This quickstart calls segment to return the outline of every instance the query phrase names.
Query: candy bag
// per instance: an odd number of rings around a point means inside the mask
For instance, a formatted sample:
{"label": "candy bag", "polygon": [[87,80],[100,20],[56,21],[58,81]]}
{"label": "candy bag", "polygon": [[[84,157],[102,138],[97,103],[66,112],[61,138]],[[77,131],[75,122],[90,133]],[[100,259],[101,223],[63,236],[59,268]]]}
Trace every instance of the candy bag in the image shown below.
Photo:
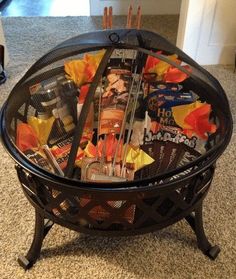
{"label": "candy bag", "polygon": [[175,120],[172,114],[172,106],[179,106],[185,104],[191,104],[194,100],[194,96],[192,92],[182,92],[182,86],[175,84],[155,83],[150,85],[148,94],[144,101],[146,102],[147,110],[149,115],[153,121],[156,121],[162,125],[172,126],[176,126]]}

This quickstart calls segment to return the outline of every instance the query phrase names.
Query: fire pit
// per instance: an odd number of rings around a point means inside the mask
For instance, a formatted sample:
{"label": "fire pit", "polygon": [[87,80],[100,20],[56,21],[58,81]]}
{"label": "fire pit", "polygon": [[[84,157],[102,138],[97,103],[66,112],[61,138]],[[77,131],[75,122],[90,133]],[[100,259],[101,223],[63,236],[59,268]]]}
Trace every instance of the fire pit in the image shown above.
{"label": "fire pit", "polygon": [[4,146],[16,163],[16,170],[25,195],[35,209],[36,214],[34,239],[27,255],[18,257],[19,264],[26,269],[32,267],[39,257],[43,240],[53,225],[55,223],[83,233],[106,236],[124,236],[147,233],[166,227],[184,218],[196,234],[198,247],[206,255],[212,259],[216,258],[220,250],[218,246],[211,245],[204,233],[202,215],[202,205],[212,182],[216,161],[226,148],[232,134],[232,120],[228,102],[224,91],[218,81],[183,52],[159,35],[149,31],[133,29],[120,29],[93,32],[77,36],[62,43],[38,60],[15,86],[1,111],[1,135]]}

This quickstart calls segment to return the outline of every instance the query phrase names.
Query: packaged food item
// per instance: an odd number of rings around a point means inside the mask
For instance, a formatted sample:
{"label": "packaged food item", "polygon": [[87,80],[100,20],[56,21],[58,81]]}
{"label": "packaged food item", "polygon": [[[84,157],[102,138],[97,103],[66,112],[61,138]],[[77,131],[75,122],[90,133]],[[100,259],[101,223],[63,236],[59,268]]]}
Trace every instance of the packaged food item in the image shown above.
{"label": "packaged food item", "polygon": [[42,148],[42,149],[44,152],[46,156],[48,161],[53,168],[55,174],[56,173],[60,175],[64,176],[64,174],[55,158],[52,153],[50,149],[47,145],[43,145]]}
{"label": "packaged food item", "polygon": [[146,99],[146,104],[148,113],[152,120],[156,121],[162,125],[176,126],[174,118],[172,114],[172,107],[190,103],[194,102],[194,95],[190,92],[182,92],[182,86],[176,84],[172,84],[168,85],[163,83],[155,84],[150,85]]}
{"label": "packaged food item", "polygon": [[123,64],[123,68],[115,67],[108,67],[107,72],[107,84],[105,88],[103,95],[102,93],[102,98],[100,122],[99,133],[102,134],[107,134],[112,133],[119,134],[121,131],[122,122],[124,117],[124,113],[126,108],[128,99],[131,82],[132,74],[130,70],[130,66],[128,65],[124,66]]}
{"label": "packaged food item", "polygon": [[24,151],[25,156],[32,162],[35,164],[48,171],[54,173],[54,171],[52,167],[47,160],[47,158],[42,149],[40,148],[38,149],[29,149]]}
{"label": "packaged food item", "polygon": [[185,134],[181,128],[170,126],[163,126],[152,122],[150,131],[148,131],[145,138],[144,143],[141,147],[148,155],[155,159],[155,161],[144,169],[141,174],[146,177],[154,175],[169,170],[174,169],[178,166],[179,162],[184,155],[184,152],[188,152],[194,155],[194,158],[198,157],[206,151],[205,147],[206,141],[199,140],[199,138],[195,136],[189,137]]}
{"label": "packaged food item", "polygon": [[[71,137],[53,146],[52,145],[51,151],[61,169],[62,170],[64,170],[66,168],[69,156],[73,138]],[[80,148],[79,147],[77,154],[75,162],[75,165],[80,167],[82,158],[83,158],[84,154],[83,150]]]}
{"label": "packaged food item", "polygon": [[183,132],[181,128],[170,126],[161,126],[157,132],[155,132],[151,130],[147,133],[145,140],[145,145],[151,144],[153,141],[172,142],[178,143],[182,143],[192,148],[195,148],[197,145],[197,137],[194,136],[190,138],[186,136]]}
{"label": "packaged food item", "polygon": [[141,146],[142,150],[146,153],[152,158],[155,158],[155,160],[149,165],[142,169],[141,174],[141,178],[144,177],[148,177],[153,176],[159,173],[161,164],[164,157],[164,151],[166,143],[164,142],[153,140],[155,141],[148,142],[144,142],[144,145]]}

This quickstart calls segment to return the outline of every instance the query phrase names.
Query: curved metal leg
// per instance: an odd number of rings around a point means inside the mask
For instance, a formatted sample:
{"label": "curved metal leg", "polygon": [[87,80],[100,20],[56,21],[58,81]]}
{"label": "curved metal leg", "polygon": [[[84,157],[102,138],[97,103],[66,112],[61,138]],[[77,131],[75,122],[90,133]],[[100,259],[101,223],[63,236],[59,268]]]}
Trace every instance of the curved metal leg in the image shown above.
{"label": "curved metal leg", "polygon": [[36,210],[35,213],[35,227],[34,238],[30,248],[26,256],[20,255],[18,259],[18,263],[26,270],[32,267],[37,260],[39,258],[43,241],[43,240],[53,225],[53,222],[49,220],[45,220],[44,216],[42,215]]}
{"label": "curved metal leg", "polygon": [[202,213],[202,202],[199,207],[190,215],[185,218],[195,233],[196,234],[198,247],[202,252],[210,258],[210,259],[215,260],[218,255],[220,251],[219,245],[218,247],[217,245],[213,246],[211,245],[206,236],[204,231]]}

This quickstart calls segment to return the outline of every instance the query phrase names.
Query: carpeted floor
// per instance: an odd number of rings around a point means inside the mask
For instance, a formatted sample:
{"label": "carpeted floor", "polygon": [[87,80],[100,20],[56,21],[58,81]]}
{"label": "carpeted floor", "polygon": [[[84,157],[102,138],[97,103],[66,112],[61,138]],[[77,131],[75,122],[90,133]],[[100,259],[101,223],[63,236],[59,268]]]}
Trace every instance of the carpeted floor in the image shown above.
{"label": "carpeted floor", "polygon": [[[158,232],[130,238],[105,238],[82,235],[56,225],[52,229],[44,242],[41,260],[29,272],[24,272],[18,265],[16,260],[19,253],[25,253],[31,243],[33,232],[34,215],[33,208],[29,205],[20,188],[14,168],[14,164],[0,144],[0,152],[1,156],[0,165],[0,193],[1,197],[0,210],[0,279],[21,278],[40,279],[71,278],[111,278],[132,279],[130,278],[167,279],[232,279],[236,278],[236,229],[235,224],[236,202],[236,170],[234,161],[236,152],[236,136],[235,133],[227,150],[217,163],[217,169],[213,184],[205,203],[204,209],[205,228],[210,241],[221,246],[222,251],[216,261],[211,261],[207,258],[197,249],[194,235],[184,221]],[[63,40],[82,32],[99,28],[101,24],[99,18],[68,18],[3,18],[3,22],[10,54],[11,60],[7,70],[9,77],[7,83],[0,87],[0,105],[6,99],[12,87],[31,64],[48,50]],[[229,97],[233,114],[236,115],[236,74],[233,74],[231,66],[211,66],[206,68],[220,80]],[[178,17],[150,17],[144,19],[144,27],[148,29],[155,29],[174,42],[176,35]],[[118,18],[115,26],[119,26],[124,22],[124,18]]]}

